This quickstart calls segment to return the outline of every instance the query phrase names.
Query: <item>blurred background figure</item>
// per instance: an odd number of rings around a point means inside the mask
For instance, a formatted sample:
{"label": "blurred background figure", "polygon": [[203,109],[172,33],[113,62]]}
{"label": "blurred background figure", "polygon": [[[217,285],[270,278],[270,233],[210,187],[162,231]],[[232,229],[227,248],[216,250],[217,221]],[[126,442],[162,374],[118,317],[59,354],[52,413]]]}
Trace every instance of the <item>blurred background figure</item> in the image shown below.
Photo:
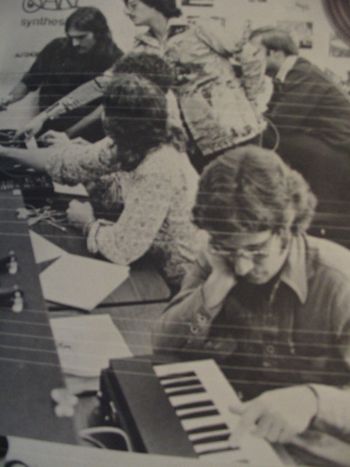
{"label": "blurred background figure", "polygon": [[264,27],[251,32],[251,40],[264,46],[266,50],[267,73],[274,80],[274,90],[266,115],[275,128],[265,132],[265,146],[274,148],[292,168],[296,169],[304,176],[319,199],[321,203],[339,201],[350,201],[350,101],[348,96],[316,66],[306,59],[298,56],[298,47],[288,32],[274,27]]}

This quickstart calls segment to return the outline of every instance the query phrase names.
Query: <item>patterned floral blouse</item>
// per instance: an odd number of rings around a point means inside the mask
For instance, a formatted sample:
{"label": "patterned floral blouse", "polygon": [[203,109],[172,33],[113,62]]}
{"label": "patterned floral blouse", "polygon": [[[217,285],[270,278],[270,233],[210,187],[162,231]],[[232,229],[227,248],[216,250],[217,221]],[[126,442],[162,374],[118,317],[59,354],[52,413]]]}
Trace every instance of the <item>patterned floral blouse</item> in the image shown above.
{"label": "patterned floral blouse", "polygon": [[116,150],[110,138],[106,138],[100,142],[92,145],[75,145],[69,144],[57,147],[52,153],[47,163],[47,171],[55,181],[68,184],[85,183],[96,213],[102,213],[101,217],[94,223],[89,231],[87,242],[89,250],[94,253],[99,253],[111,261],[123,265],[130,264],[150,251],[170,285],[178,286],[187,266],[193,262],[196,230],[190,220],[192,208],[197,188],[198,176],[190,163],[186,154],[177,152],[172,146],[165,145],[149,153],[134,171],[110,171],[116,159]]}

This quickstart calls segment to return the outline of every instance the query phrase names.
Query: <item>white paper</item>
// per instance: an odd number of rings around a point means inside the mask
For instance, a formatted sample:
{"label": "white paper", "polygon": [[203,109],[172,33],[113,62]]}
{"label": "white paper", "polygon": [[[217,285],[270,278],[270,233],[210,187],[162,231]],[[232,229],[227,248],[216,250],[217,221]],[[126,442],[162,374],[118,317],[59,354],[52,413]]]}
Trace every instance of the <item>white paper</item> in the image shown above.
{"label": "white paper", "polygon": [[128,277],[129,271],[129,267],[116,265],[108,262],[84,257],[76,255],[67,254],[62,256],[40,274],[41,285],[45,299],[50,301],[85,310],[91,311]]}
{"label": "white paper", "polygon": [[58,258],[63,255],[67,254],[65,251],[46,239],[42,236],[38,234],[33,231],[30,231],[30,235],[36,264]]}
{"label": "white paper", "polygon": [[102,315],[94,315],[74,317],[52,318],[50,321],[57,348],[60,361],[63,371],[68,374],[85,377],[98,377],[102,369],[107,368],[110,358],[123,358],[133,356],[125,341],[109,315],[104,314]]}
{"label": "white paper", "polygon": [[54,182],[53,184],[55,193],[61,194],[65,194],[79,196],[88,197],[88,194],[83,184],[78,184],[74,186],[65,185]]}

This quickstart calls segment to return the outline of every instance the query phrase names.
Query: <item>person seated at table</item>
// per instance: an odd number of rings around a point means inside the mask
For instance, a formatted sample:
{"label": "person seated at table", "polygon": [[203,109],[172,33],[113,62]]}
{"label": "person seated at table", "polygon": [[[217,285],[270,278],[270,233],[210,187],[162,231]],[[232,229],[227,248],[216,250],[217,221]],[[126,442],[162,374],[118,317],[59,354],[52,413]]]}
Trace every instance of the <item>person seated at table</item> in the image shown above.
{"label": "person seated at table", "polygon": [[[0,109],[5,109],[10,105],[24,98],[28,93],[39,90],[39,100],[38,104],[40,112],[48,113],[54,109],[56,101],[108,69],[118,58],[122,56],[122,52],[113,41],[111,33],[106,18],[98,8],[90,7],[79,7],[66,19],[65,28],[66,37],[55,38],[41,50],[30,68],[8,95],[0,100]],[[90,103],[65,115],[54,121],[46,120],[46,129],[66,130],[75,122],[94,109],[101,99],[97,99]],[[91,136],[91,131],[87,134]]]}
{"label": "person seated at table", "polygon": [[[63,151],[58,147],[30,150],[0,147],[0,156],[10,157],[20,162],[48,172],[56,182],[73,184],[84,181],[90,194],[91,203],[99,204],[105,213],[104,218],[96,218],[92,204],[72,201],[67,211],[69,222],[83,231],[87,238],[87,245],[90,252],[101,255],[113,262],[124,265],[134,262],[150,251],[174,291],[179,285],[186,267],[194,260],[195,228],[190,221],[191,211],[194,202],[198,178],[185,153],[178,152],[169,140],[167,128],[167,106],[166,97],[159,87],[139,75],[125,74],[113,78],[104,100],[104,126],[110,138],[109,142],[96,143],[98,150],[85,157],[72,158],[72,148]],[[81,146],[83,151],[96,145]]]}
{"label": "person seated at table", "polygon": [[330,241],[305,235],[314,214],[316,199],[301,175],[287,166],[276,153],[256,146],[247,146],[217,159],[207,166],[201,177],[193,213],[194,224],[206,233],[207,239],[194,263],[184,278],[181,291],[171,302],[154,327],[153,336],[154,351],[164,353],[179,353],[186,358],[215,358],[222,367],[228,378],[246,401],[239,410],[242,415],[241,428],[255,430],[257,434],[271,441],[287,442],[313,424],[315,420],[338,417],[344,400],[342,386],[350,383],[350,251]]}

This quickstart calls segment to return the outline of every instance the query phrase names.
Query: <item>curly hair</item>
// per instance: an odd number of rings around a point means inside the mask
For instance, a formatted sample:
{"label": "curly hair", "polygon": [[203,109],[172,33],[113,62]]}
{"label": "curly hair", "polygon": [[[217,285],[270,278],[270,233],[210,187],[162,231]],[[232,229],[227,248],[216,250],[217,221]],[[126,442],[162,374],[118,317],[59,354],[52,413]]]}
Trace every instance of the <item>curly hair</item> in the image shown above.
{"label": "curly hair", "polygon": [[148,79],[161,88],[164,93],[167,93],[174,84],[175,80],[174,69],[158,55],[144,52],[131,52],[119,59],[115,64],[113,68],[113,74],[124,73],[135,73]]}
{"label": "curly hair", "polygon": [[114,77],[107,89],[104,98],[104,108],[105,114],[104,125],[106,131],[118,145],[118,161],[121,170],[129,171],[134,170],[150,151],[170,141],[167,134],[167,110],[166,97],[159,87],[155,85],[145,78],[135,74],[121,74]]}
{"label": "curly hair", "polygon": [[[159,12],[164,16],[167,18],[178,17],[182,15],[181,9],[177,7],[176,0],[139,0],[143,3],[152,8],[153,8]],[[129,0],[124,0],[124,4],[128,5]]]}
{"label": "curly hair", "polygon": [[[267,230],[278,232],[286,231],[288,226],[293,233],[302,233],[308,228],[313,217],[316,205],[316,199],[306,182],[300,174],[286,165],[275,152],[251,145],[247,145],[219,157],[206,167],[201,177],[195,205],[193,209],[193,221],[199,228],[212,232],[224,232],[255,233]],[[289,227],[292,212],[295,219]]]}

